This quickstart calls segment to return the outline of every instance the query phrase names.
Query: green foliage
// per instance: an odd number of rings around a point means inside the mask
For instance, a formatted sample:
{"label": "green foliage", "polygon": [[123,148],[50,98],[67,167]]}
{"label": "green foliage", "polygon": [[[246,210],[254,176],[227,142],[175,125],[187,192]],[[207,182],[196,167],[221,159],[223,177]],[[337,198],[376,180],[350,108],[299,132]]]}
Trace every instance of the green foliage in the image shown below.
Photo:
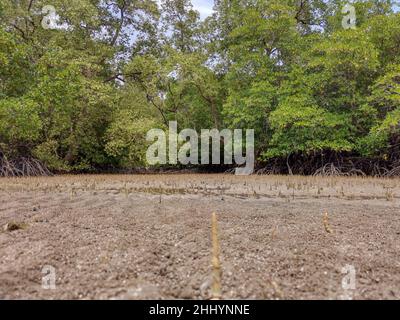
{"label": "green foliage", "polygon": [[39,116],[37,104],[33,101],[29,99],[8,98],[8,99],[0,99],[0,135],[5,142],[14,147],[17,147],[21,144],[28,144],[37,141],[39,137],[42,124]]}
{"label": "green foliage", "polygon": [[307,76],[305,80],[312,89],[313,93],[316,97],[319,105],[333,111],[349,111],[356,108],[365,102],[368,94],[368,89],[379,66],[378,55],[377,51],[363,31],[359,30],[346,30],[333,33],[329,38],[313,45],[309,52],[309,56],[305,58],[307,63],[306,72]]}
{"label": "green foliage", "polygon": [[304,1],[282,0],[215,0],[215,13],[203,22],[189,0],[138,1],[54,0],[51,4],[56,8],[58,28],[51,30],[42,27],[42,9],[49,1],[3,0],[0,4],[0,153],[13,157],[36,157],[54,171],[89,170],[145,166],[146,132],[154,128],[166,128],[169,121],[177,120],[180,129],[239,128],[255,130],[258,160],[267,161],[293,155],[348,154],[367,157],[398,158],[394,151],[400,142],[400,14],[392,11],[393,1],[373,0],[356,2],[357,29],[342,29],[344,0],[314,0]]}
{"label": "green foliage", "polygon": [[317,105],[309,97],[303,96],[293,96],[281,102],[278,107],[270,116],[270,124],[274,132],[271,142],[271,147],[264,156],[271,158],[276,157],[287,156],[293,153],[303,153],[307,154],[325,150],[330,150],[338,152],[345,151],[351,151],[353,146],[348,140],[349,132],[349,122],[346,116],[328,112]]}
{"label": "green foliage", "polygon": [[371,128],[369,135],[361,139],[359,149],[362,154],[367,155],[377,155],[384,156],[385,154],[391,146],[390,142],[396,140],[400,135],[400,65],[389,65],[385,74],[376,81],[372,88],[372,93],[369,98],[370,108],[373,108],[376,114],[376,119],[375,123]]}
{"label": "green foliage", "polygon": [[156,113],[151,107],[144,93],[133,85],[121,93],[121,106],[114,111],[110,124],[105,136],[105,150],[108,155],[114,159],[118,166],[125,168],[131,168],[137,166],[146,166],[145,154],[149,145],[146,141],[146,135],[149,130],[156,128],[164,128]]}

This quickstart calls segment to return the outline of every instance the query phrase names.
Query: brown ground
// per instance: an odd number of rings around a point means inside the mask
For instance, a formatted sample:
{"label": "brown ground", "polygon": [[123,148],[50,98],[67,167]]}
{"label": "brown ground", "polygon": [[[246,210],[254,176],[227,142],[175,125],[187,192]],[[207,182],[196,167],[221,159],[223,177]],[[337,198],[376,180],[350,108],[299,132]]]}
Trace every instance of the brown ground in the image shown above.
{"label": "brown ground", "polygon": [[[48,178],[0,179],[0,298],[79,299],[185,299],[189,298],[206,299],[210,297],[211,273],[211,212],[218,214],[221,251],[223,299],[247,298],[266,299],[400,299],[400,180],[280,177],[237,177],[229,175],[159,175],[155,176],[69,176]],[[46,290],[41,287],[43,265],[55,266],[56,272],[56,290]],[[356,290],[343,290],[342,285],[342,268],[352,264],[356,270]],[[3,226],[12,222],[22,229],[12,231],[3,230]],[[326,211],[329,220],[323,218]]]}

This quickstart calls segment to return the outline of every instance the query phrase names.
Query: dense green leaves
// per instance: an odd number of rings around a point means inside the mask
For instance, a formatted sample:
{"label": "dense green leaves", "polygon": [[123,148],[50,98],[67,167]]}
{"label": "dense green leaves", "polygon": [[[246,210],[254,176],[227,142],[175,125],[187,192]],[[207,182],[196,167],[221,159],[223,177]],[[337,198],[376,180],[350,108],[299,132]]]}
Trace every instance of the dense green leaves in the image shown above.
{"label": "dense green leaves", "polygon": [[21,98],[8,98],[0,100],[0,117],[2,120],[0,123],[0,137],[11,146],[16,147],[20,144],[34,142],[38,140],[42,124],[39,117],[37,105],[33,100]]}
{"label": "dense green leaves", "polygon": [[320,152],[324,150],[330,150],[338,152],[345,151],[351,151],[353,146],[348,140],[350,123],[349,119],[344,115],[335,114],[325,110],[314,103],[309,97],[301,96],[292,96],[281,102],[275,111],[271,113],[270,120],[271,127],[274,133],[271,140],[271,148],[267,151],[266,156],[271,157],[287,156],[293,153],[301,153]]}
{"label": "dense green leaves", "polygon": [[0,156],[15,157],[35,157],[54,170],[89,170],[146,166],[146,131],[155,128],[166,128],[169,121],[177,120],[180,129],[235,128],[254,129],[256,136],[256,153],[260,162],[284,159],[296,155],[305,158],[327,154],[371,157],[396,162],[400,155],[400,14],[392,11],[393,3],[385,0],[356,2],[356,28],[345,29],[342,25],[345,14],[342,10],[347,1],[335,0],[216,0],[214,14],[203,22],[189,0],[84,0],[76,1],[56,0],[52,2],[57,14],[56,29],[43,29],[42,22],[45,15],[42,10],[48,1],[2,0],[0,7]]}

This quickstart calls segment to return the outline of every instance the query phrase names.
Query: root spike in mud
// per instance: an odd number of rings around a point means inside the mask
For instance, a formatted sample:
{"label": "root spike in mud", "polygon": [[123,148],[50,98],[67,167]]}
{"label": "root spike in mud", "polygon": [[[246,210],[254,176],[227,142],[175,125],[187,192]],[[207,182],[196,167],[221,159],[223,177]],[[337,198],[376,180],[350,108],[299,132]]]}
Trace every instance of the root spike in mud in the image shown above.
{"label": "root spike in mud", "polygon": [[324,216],[323,222],[324,224],[325,231],[330,234],[334,233],[333,232],[331,228],[330,229],[329,221],[329,217],[327,211]]}
{"label": "root spike in mud", "polygon": [[220,248],[218,236],[218,224],[217,217],[216,213],[212,213],[212,255],[213,253],[212,260],[213,271],[212,294],[212,300],[220,300],[222,296],[221,291],[221,267],[219,255],[220,255]]}

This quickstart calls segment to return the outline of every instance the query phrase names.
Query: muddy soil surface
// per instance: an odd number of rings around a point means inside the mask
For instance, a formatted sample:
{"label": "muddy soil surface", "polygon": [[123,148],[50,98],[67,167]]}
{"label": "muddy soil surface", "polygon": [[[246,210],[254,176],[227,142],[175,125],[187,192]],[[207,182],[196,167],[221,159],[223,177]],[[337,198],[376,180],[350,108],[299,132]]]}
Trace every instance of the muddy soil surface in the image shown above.
{"label": "muddy soil surface", "polygon": [[237,177],[229,175],[186,175],[112,176],[68,176],[45,178],[0,179],[0,299],[209,299],[212,280],[211,253],[211,213],[217,212],[221,251],[222,279],[221,287],[223,299],[400,299],[400,180],[359,179],[353,178],[249,177]]}

